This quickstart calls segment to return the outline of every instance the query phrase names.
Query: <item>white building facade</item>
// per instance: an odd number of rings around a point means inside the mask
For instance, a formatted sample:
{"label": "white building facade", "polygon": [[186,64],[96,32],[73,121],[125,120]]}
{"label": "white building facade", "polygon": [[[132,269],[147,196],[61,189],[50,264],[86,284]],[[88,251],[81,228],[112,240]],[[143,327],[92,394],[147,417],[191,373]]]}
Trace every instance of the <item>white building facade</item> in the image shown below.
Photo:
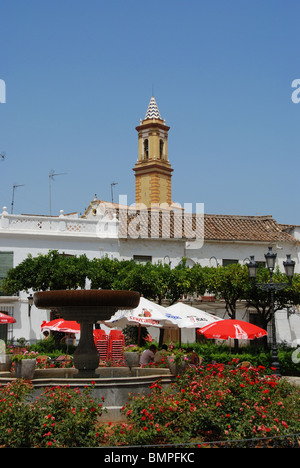
{"label": "white building facade", "polygon": [[[183,258],[187,258],[189,266],[199,262],[202,266],[214,266],[237,262],[243,264],[249,261],[250,255],[254,255],[257,261],[263,261],[270,245],[276,253],[278,265],[282,269],[287,252],[296,263],[295,272],[300,273],[299,260],[299,240],[286,231],[297,232],[297,227],[280,226],[271,216],[257,217],[206,215],[202,218],[204,230],[204,239],[188,239],[171,227],[169,237],[163,237],[161,230],[157,236],[151,237],[151,231],[141,229],[142,217],[129,234],[121,223],[127,215],[126,227],[135,218],[122,206],[122,214],[119,205],[114,205],[94,199],[82,219],[75,214],[65,216],[62,211],[58,217],[19,215],[9,214],[5,207],[0,215],[0,260],[5,257],[7,267],[15,267],[30,255],[46,254],[51,250],[56,250],[61,253],[78,256],[84,254],[90,259],[106,257],[118,259],[170,263],[173,268],[180,263]],[[42,321],[50,319],[50,312],[36,309],[34,305],[30,308],[27,293],[21,291],[18,296],[0,296],[0,310],[14,316],[16,323],[9,326],[8,339],[25,337],[30,343],[42,338],[41,327]],[[278,339],[291,344],[300,337],[299,313],[291,314],[277,312],[278,320]],[[204,300],[200,298],[189,298],[189,303],[209,312],[225,318],[226,314],[224,303],[219,301]],[[245,308],[245,304],[241,303],[238,307],[238,318],[248,320],[251,312]],[[195,331],[182,331],[182,340],[191,342],[195,340]],[[134,216],[140,216],[139,210]],[[102,211],[96,209],[101,205]],[[149,210],[145,210],[148,217]],[[102,206],[106,207],[105,213]]]}
{"label": "white building facade", "polygon": [[[77,214],[65,215],[62,210],[58,216],[38,216],[9,214],[5,206],[0,214],[0,281],[9,269],[18,265],[30,254],[35,257],[39,254],[46,254],[51,250],[56,250],[61,253],[78,256],[84,254],[90,259],[107,256],[110,258],[169,263],[173,268],[186,258],[189,266],[199,262],[203,266],[215,266],[238,262],[244,265],[253,254],[256,260],[262,263],[270,245],[276,253],[278,265],[283,271],[283,263],[288,253],[295,262],[295,272],[300,274],[300,226],[280,225],[270,216],[233,216],[205,214],[203,205],[193,214],[175,204],[170,204],[171,196],[171,178],[172,170],[169,162],[167,141],[169,128],[161,117],[155,100],[152,96],[145,118],[137,128],[138,134],[138,159],[134,169],[136,182],[136,204],[128,208],[125,196],[116,204],[101,201],[95,197],[81,218]],[[41,325],[44,320],[49,320],[50,312],[38,310],[33,305],[29,312],[28,294],[21,291],[18,296],[6,297],[0,292],[0,310],[14,316],[16,323],[9,325],[8,339],[17,339],[23,337],[31,342],[42,339]],[[279,339],[285,340],[290,344],[300,339],[300,326],[298,313],[288,316],[284,310],[279,321]],[[198,302],[198,307],[224,317],[226,312],[222,301]],[[238,318],[248,320],[250,312],[245,309],[245,304],[238,304]],[[195,335],[186,334],[186,340],[194,341]],[[198,298],[189,299],[197,302]],[[185,341],[184,332],[181,339]]]}

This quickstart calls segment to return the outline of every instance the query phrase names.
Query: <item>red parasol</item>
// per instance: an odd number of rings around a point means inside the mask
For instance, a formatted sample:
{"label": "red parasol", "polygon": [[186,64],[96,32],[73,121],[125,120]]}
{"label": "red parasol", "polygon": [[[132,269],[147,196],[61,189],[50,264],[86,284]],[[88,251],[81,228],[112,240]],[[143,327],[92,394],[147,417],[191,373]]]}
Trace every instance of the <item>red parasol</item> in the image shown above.
{"label": "red parasol", "polygon": [[[41,326],[41,330],[48,330],[61,332],[68,333],[80,333],[80,325],[78,322],[74,321],[67,321],[61,318],[47,322],[45,321],[44,320]],[[97,335],[97,331],[95,329],[93,332],[95,336]]]}
{"label": "red parasol", "polygon": [[63,319],[59,318],[61,319],[56,319],[48,322],[44,321],[43,322],[41,326],[42,331],[43,330],[45,329],[67,333],[80,333],[80,326],[78,322],[74,321],[67,321]]}
{"label": "red parasol", "polygon": [[16,321],[13,317],[9,316],[8,315],[1,312],[0,313],[0,324],[2,324],[15,323]]}
{"label": "red parasol", "polygon": [[214,322],[202,328],[197,330],[197,333],[203,335],[207,338],[218,339],[226,340],[231,338],[234,339],[253,339],[262,337],[267,335],[267,332],[263,329],[252,324],[241,320],[227,319],[229,320],[222,320]]}

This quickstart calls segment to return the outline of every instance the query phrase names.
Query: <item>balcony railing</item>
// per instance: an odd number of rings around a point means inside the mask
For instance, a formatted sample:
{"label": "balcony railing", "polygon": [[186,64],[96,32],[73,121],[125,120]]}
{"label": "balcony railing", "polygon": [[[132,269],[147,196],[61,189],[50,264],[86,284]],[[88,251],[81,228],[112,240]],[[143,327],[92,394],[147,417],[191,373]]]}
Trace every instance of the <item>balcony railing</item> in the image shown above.
{"label": "balcony railing", "polygon": [[104,218],[92,220],[73,217],[68,217],[63,215],[62,211],[59,217],[52,217],[33,215],[16,215],[8,214],[5,207],[3,207],[3,211],[0,215],[0,231],[19,232],[35,234],[64,235],[107,238],[118,237],[118,222],[115,218],[111,219]]}

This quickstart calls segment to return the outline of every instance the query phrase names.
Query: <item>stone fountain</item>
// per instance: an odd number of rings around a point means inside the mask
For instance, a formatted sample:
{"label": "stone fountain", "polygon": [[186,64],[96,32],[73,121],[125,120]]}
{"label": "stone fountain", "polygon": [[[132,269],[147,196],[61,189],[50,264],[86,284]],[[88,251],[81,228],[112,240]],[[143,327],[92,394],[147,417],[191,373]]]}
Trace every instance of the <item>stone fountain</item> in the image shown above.
{"label": "stone fountain", "polygon": [[74,355],[74,361],[75,367],[78,371],[75,378],[89,378],[100,377],[94,373],[99,363],[99,356],[94,342],[93,333],[93,324],[96,322],[110,319],[112,315],[120,309],[133,309],[137,307],[139,303],[139,293],[132,291],[108,290],[54,290],[48,291],[38,292],[34,294],[34,303],[37,308],[55,310],[66,320],[70,320],[77,321],[81,326],[80,340]]}

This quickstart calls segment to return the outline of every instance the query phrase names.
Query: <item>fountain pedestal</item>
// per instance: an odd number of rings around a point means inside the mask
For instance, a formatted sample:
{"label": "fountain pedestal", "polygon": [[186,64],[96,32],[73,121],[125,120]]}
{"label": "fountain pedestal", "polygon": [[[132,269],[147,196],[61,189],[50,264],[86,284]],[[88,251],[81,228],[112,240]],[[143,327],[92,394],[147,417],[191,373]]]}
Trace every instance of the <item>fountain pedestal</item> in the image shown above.
{"label": "fountain pedestal", "polygon": [[96,347],[94,342],[93,331],[93,322],[91,322],[80,320],[80,330],[81,328],[80,340],[76,350],[74,354],[74,360],[75,368],[79,371],[76,377],[82,377],[86,378],[91,377],[96,377],[95,370],[99,364],[99,355]]}
{"label": "fountain pedestal", "polygon": [[34,303],[37,308],[55,310],[66,320],[74,320],[78,322],[81,328],[80,340],[74,355],[74,360],[75,368],[79,371],[76,377],[84,378],[99,377],[95,372],[99,362],[99,355],[94,342],[93,333],[93,324],[100,320],[108,320],[116,312],[120,309],[133,309],[137,307],[139,303],[139,293],[132,291],[100,290],[57,290],[55,291],[48,291],[38,292],[34,294]]}

